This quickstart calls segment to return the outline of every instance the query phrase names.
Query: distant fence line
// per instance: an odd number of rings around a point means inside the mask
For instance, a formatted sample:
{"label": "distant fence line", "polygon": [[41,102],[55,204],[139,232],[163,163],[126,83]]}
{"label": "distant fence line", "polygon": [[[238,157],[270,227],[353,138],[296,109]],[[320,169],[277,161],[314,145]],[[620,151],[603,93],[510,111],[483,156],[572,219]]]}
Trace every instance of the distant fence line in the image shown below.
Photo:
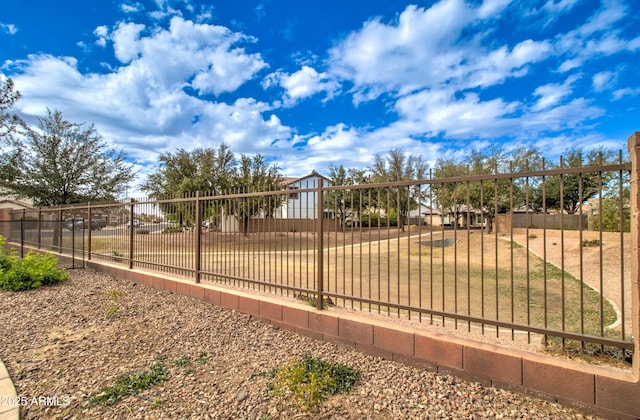
{"label": "distant fence line", "polygon": [[498,214],[496,218],[496,227],[499,232],[508,232],[512,228],[529,228],[542,229],[593,230],[593,226],[589,224],[589,217],[586,213],[581,215],[575,214],[544,214],[529,212],[531,213],[512,213]]}

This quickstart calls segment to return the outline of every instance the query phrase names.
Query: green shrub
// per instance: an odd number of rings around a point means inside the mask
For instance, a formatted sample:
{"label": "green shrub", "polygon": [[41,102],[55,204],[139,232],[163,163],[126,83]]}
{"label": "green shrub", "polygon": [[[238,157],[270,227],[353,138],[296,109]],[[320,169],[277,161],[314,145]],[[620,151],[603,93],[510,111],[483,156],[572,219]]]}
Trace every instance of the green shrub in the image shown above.
{"label": "green shrub", "polygon": [[162,233],[181,233],[183,230],[182,226],[171,226],[164,228],[162,231]]}
{"label": "green shrub", "polygon": [[145,229],[139,229],[134,232],[137,234],[149,234],[150,232],[149,230]]}
{"label": "green shrub", "polygon": [[114,289],[109,291],[105,291],[105,295],[110,298],[110,307],[106,310],[105,315],[106,318],[110,318],[121,310],[119,303],[120,299],[124,296],[124,292],[118,289]]}
{"label": "green shrub", "polygon": [[581,244],[582,246],[583,247],[596,247],[601,245],[601,241],[598,239],[594,239],[592,240],[583,240]]}
{"label": "green shrub", "polygon": [[0,272],[4,272],[10,268],[13,262],[13,258],[5,253],[4,249],[5,241],[4,237],[0,236]]}
{"label": "green shrub", "polygon": [[274,379],[269,383],[269,387],[274,394],[289,398],[302,409],[313,412],[329,395],[334,395],[338,393],[348,393],[361,376],[360,372],[342,364],[335,364],[313,357],[309,354],[305,354],[301,361],[294,362],[268,373]]}
{"label": "green shrub", "polygon": [[365,213],[361,216],[360,221],[362,227],[386,227],[388,223],[391,226],[395,226],[397,225],[397,215],[390,215],[389,217],[396,218],[396,220],[389,219],[387,216],[373,212],[371,213]]}
{"label": "green shrub", "polygon": [[58,267],[58,260],[50,254],[42,254],[29,251],[25,257],[21,259],[13,255],[7,255],[1,247],[5,244],[3,237],[0,241],[0,289],[11,291],[21,291],[28,290],[42,286],[55,284],[63,281],[68,278],[68,273]]}
{"label": "green shrub", "polygon": [[361,215],[360,221],[362,226],[365,227],[378,227],[378,225],[383,225],[384,221],[380,219],[379,215],[376,213],[365,213]]}

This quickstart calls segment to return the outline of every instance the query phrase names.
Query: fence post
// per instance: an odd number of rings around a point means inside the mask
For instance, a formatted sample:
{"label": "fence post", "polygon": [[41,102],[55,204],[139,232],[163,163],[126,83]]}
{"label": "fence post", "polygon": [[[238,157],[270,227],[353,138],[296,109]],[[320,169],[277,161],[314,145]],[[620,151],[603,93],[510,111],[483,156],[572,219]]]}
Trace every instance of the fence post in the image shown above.
{"label": "fence post", "polygon": [[24,211],[23,209],[23,214],[20,220],[20,257],[24,259]]}
{"label": "fence post", "polygon": [[38,237],[37,241],[38,245],[38,249],[42,249],[42,221],[43,223],[42,216],[42,212],[40,207],[38,210],[38,225],[37,223],[38,229]]}
{"label": "fence post", "polygon": [[58,251],[61,255],[63,248],[63,228],[64,230],[63,223],[63,212],[62,207],[60,204],[60,208],[58,211],[58,220],[55,224],[59,227],[53,231],[56,232],[57,230],[58,239],[58,243],[59,247]]}
{"label": "fence post", "polygon": [[196,236],[195,239],[195,282],[200,284],[201,270],[201,250],[202,220],[201,208],[200,197],[200,191],[196,191],[195,212],[195,227],[194,232]]}
{"label": "fence post", "polygon": [[639,250],[640,242],[640,198],[639,194],[640,180],[640,132],[636,132],[628,138],[628,148],[630,159],[632,164],[630,180],[630,207],[631,259],[630,268],[631,266],[632,306],[634,348],[633,361],[633,372],[636,380],[640,379],[640,299],[640,254]]}
{"label": "fence post", "polygon": [[[75,247],[76,225],[76,214],[75,211],[72,215],[71,222],[71,257],[72,269],[75,269]],[[84,219],[81,219],[82,223],[81,233],[83,237],[84,235]]]}
{"label": "fence post", "polygon": [[133,269],[134,244],[134,200],[132,197],[130,200],[130,206],[129,229],[129,269]]}
{"label": "fence post", "polygon": [[[87,256],[88,260],[91,260],[91,255],[92,233],[93,226],[92,222],[93,218],[92,215],[91,202],[87,202],[89,225],[88,223],[89,228],[88,233]],[[84,252],[84,242],[83,244],[83,254]],[[83,239],[84,241],[84,237],[83,235]],[[83,261],[84,263],[84,259],[83,257]]]}
{"label": "fence post", "polygon": [[317,256],[316,260],[317,266],[317,301],[316,306],[318,310],[323,310],[323,295],[324,261],[324,246],[323,244],[324,240],[323,217],[323,179],[318,177],[317,194],[317,226],[316,231],[318,236],[317,241]]}

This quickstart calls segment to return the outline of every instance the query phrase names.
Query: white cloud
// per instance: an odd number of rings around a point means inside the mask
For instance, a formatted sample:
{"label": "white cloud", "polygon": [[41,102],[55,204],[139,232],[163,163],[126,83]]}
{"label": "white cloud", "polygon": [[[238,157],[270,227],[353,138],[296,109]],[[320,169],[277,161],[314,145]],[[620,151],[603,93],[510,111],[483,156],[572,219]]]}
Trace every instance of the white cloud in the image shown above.
{"label": "white cloud", "polygon": [[612,29],[616,23],[625,18],[627,13],[626,8],[619,0],[604,0],[602,8],[577,30],[577,33],[582,37],[587,37],[599,32],[606,32]]}
{"label": "white cloud", "polygon": [[119,6],[121,11],[128,14],[134,14],[140,12],[144,10],[144,5],[138,2],[134,2],[130,4],[124,3]]}
{"label": "white cloud", "polygon": [[114,44],[115,56],[121,63],[126,64],[139,56],[140,52],[140,46],[139,42],[141,38],[141,32],[145,29],[145,25],[141,24],[121,22],[116,29],[110,36]]}
{"label": "white cloud", "polygon": [[588,100],[581,98],[575,98],[568,102],[557,106],[526,114],[522,119],[521,125],[524,130],[531,130],[538,133],[558,131],[566,129],[576,129],[596,118],[604,115],[605,111],[598,107],[591,105]]}
{"label": "white cloud", "polygon": [[518,110],[520,104],[516,102],[507,103],[501,99],[482,101],[476,93],[470,92],[457,99],[454,91],[446,89],[447,90],[426,90],[400,99],[396,104],[396,108],[402,118],[394,127],[407,130],[399,134],[407,136],[419,133],[434,136],[442,134],[448,137],[462,138],[467,137],[480,137],[487,138],[502,132],[506,126],[513,125],[510,121],[512,114]]}
{"label": "white cloud", "polygon": [[96,27],[96,28],[93,33],[96,36],[97,40],[96,38],[95,44],[101,47],[106,47],[107,41],[109,39],[107,26],[103,25]]}
{"label": "white cloud", "polygon": [[326,72],[318,73],[314,68],[304,65],[299,71],[289,74],[282,72],[276,72],[267,76],[263,82],[263,86],[266,88],[276,85],[283,87],[285,91],[284,103],[289,107],[304,99],[315,95],[321,92],[326,92],[325,100],[330,99],[339,88],[339,84],[335,81],[330,79],[330,77]]}
{"label": "white cloud", "polygon": [[566,57],[559,67],[560,72],[570,71],[598,58],[609,56],[626,51],[636,51],[640,49],[640,37],[627,39],[623,36],[622,23],[629,12],[625,5],[616,0],[606,0],[600,9],[596,11],[586,23],[573,30],[558,36],[556,42],[557,52]]}
{"label": "white cloud", "polygon": [[[257,49],[269,50],[270,59],[281,51],[265,42],[222,26],[203,23],[212,17],[213,5],[194,10],[189,0],[155,0],[159,9],[144,15],[146,24],[132,16],[145,8],[138,2],[120,6],[128,20],[95,28],[95,43],[103,48],[112,45],[114,57],[104,58],[103,73],[86,73],[85,60],[40,54],[3,65],[20,69],[12,76],[24,97],[16,107],[31,122],[48,107],[59,110],[72,122],[93,122],[106,139],[123,148],[145,165],[152,165],[159,153],[179,148],[212,147],[225,140],[236,153],[262,153],[277,161],[289,175],[303,175],[335,163],[351,167],[367,167],[374,155],[399,147],[431,157],[449,148],[480,147],[493,139],[508,137],[522,142],[534,139],[563,139],[568,131],[580,132],[596,123],[605,112],[588,97],[594,92],[611,91],[615,100],[640,95],[640,90],[626,81],[625,74],[633,75],[634,62],[612,67],[602,59],[618,53],[634,53],[640,49],[640,37],[629,39],[630,27],[621,27],[621,12],[630,13],[617,2],[608,1],[591,15],[585,23],[558,18],[577,8],[578,0],[538,0],[530,18],[559,24],[532,31],[512,23],[523,2],[442,0],[429,7],[408,6],[392,19],[373,18],[341,39],[332,38],[334,47],[326,51],[285,51],[282,58],[295,63],[295,69],[273,61],[279,70],[264,76],[270,65]],[[303,118],[323,106],[320,102],[338,98],[342,108],[352,99],[357,116],[325,114],[318,132],[304,133],[305,128],[289,127],[287,118]],[[582,67],[591,62],[597,65],[596,71]],[[566,137],[566,145],[575,140],[575,135]],[[556,34],[572,24],[570,32]],[[624,81],[627,88],[613,90]],[[277,107],[290,108],[277,115]],[[247,94],[261,83],[263,88]],[[182,15],[196,16],[191,21]]]}
{"label": "white cloud", "polygon": [[464,73],[467,79],[461,78],[459,83],[471,87],[488,87],[503,83],[507,78],[524,76],[527,72],[527,65],[541,61],[547,58],[551,48],[550,44],[545,41],[539,43],[529,39],[518,43],[510,52],[506,47],[502,47],[489,53],[485,56],[473,58],[473,62],[466,66],[459,67]]}
{"label": "white cloud", "polygon": [[[387,25],[378,19],[367,22],[360,31],[354,32],[330,51],[331,71],[339,77],[353,81],[356,90],[363,94],[368,90],[376,94],[376,88],[387,90],[409,90],[423,86],[435,78],[435,83],[442,80],[447,70],[457,66],[463,58],[463,51],[458,48],[452,48],[465,25],[473,19],[472,11],[460,0],[446,0],[426,9],[410,6],[400,14],[398,21]],[[438,60],[431,59],[438,55]]]}
{"label": "white cloud", "polygon": [[202,94],[218,94],[233,91],[248,80],[252,79],[257,72],[267,66],[259,54],[249,54],[237,44],[253,42],[253,39],[220,26],[194,23],[175,16],[171,21],[168,29],[151,29],[149,35],[144,34],[148,31],[144,25],[132,23],[120,23],[111,35],[116,56],[121,63],[137,68],[151,79],[153,85],[158,84],[163,88],[188,85]]}
{"label": "white cloud", "polygon": [[18,28],[13,24],[0,23],[0,31],[4,32],[10,35],[13,35],[17,33],[18,32]]}
{"label": "white cloud", "polygon": [[548,0],[544,5],[542,9],[549,14],[554,15],[565,13],[571,10],[578,4],[580,0]]}
{"label": "white cloud", "polygon": [[546,0],[541,5],[539,1],[533,1],[523,2],[521,14],[524,18],[535,18],[533,25],[544,28],[548,27],[560,19],[566,14],[570,12],[579,4],[581,0]]}
{"label": "white cloud", "polygon": [[615,100],[619,100],[626,97],[636,96],[640,96],[640,87],[636,87],[638,88],[625,88],[619,89],[613,92],[613,99]]}
{"label": "white cloud", "polygon": [[603,71],[596,74],[592,76],[592,83],[593,87],[596,92],[600,92],[610,88],[615,80],[615,74],[610,71]]}
{"label": "white cloud", "polygon": [[[547,59],[552,48],[548,41],[524,40],[511,47],[504,45],[491,48],[483,46],[483,37],[488,35],[477,30],[480,25],[489,24],[493,19],[497,19],[506,2],[486,2],[476,9],[460,0],[444,0],[427,9],[409,6],[401,13],[397,21],[386,24],[379,19],[368,21],[361,30],[352,33],[330,51],[330,72],[340,78],[354,83],[354,98],[356,102],[374,99],[384,92],[402,95],[428,87],[435,88],[445,85],[453,85],[460,89],[475,87],[485,87],[499,84],[512,77],[520,77],[527,73],[527,66]],[[470,39],[466,39],[465,31],[474,30],[478,35]]]}
{"label": "white cloud", "polygon": [[543,111],[552,107],[555,107],[562,103],[564,99],[570,96],[573,92],[572,85],[578,80],[578,76],[571,76],[562,84],[548,84],[537,87],[533,93],[538,99],[531,108],[535,112]]}
{"label": "white cloud", "polygon": [[120,23],[111,34],[104,28],[97,29],[96,34],[112,40],[115,54],[122,65],[105,74],[80,73],[76,58],[45,55],[31,55],[25,60],[4,64],[17,70],[13,78],[23,97],[15,107],[30,123],[45,113],[47,107],[60,110],[69,121],[95,123],[98,130],[107,140],[129,152],[131,156],[143,162],[153,162],[161,152],[179,147],[215,146],[222,141],[228,142],[236,153],[263,153],[268,155],[270,145],[279,139],[286,140],[291,136],[290,128],[283,125],[276,115],[269,115],[269,105],[251,98],[237,97],[230,103],[207,100],[188,95],[183,88],[190,86],[200,93],[217,93],[234,91],[240,85],[253,78],[258,71],[266,65],[259,55],[248,53],[239,45],[253,40],[218,26],[198,24],[174,17],[167,28],[148,28],[141,24]]}
{"label": "white cloud", "polygon": [[484,0],[478,9],[478,17],[481,19],[493,18],[500,14],[509,4],[511,0]]}
{"label": "white cloud", "polygon": [[296,174],[301,175],[308,174],[311,170],[326,171],[330,164],[343,165],[348,168],[359,168],[368,166],[372,160],[374,154],[379,150],[384,150],[388,145],[380,135],[374,140],[375,133],[368,133],[342,123],[328,127],[320,134],[303,137],[298,136],[292,139],[291,145],[303,145],[303,151],[296,153],[296,151],[287,151],[287,162],[280,162],[280,165],[286,168],[288,174]]}

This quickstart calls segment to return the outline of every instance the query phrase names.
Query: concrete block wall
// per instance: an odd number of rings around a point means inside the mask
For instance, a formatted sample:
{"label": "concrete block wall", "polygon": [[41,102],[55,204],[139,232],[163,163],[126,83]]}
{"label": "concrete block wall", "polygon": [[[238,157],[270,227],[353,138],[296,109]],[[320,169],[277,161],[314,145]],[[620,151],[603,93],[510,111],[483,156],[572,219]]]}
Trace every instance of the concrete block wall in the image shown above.
{"label": "concrete block wall", "polygon": [[87,263],[89,267],[133,282],[193,297],[215,305],[247,314],[282,328],[372,355],[418,367],[449,374],[485,385],[533,395],[570,406],[607,418],[640,419],[640,383],[633,373],[610,368],[590,365],[473,341],[399,325],[336,309],[320,310],[306,305],[205,283],[195,282],[91,260]]}

